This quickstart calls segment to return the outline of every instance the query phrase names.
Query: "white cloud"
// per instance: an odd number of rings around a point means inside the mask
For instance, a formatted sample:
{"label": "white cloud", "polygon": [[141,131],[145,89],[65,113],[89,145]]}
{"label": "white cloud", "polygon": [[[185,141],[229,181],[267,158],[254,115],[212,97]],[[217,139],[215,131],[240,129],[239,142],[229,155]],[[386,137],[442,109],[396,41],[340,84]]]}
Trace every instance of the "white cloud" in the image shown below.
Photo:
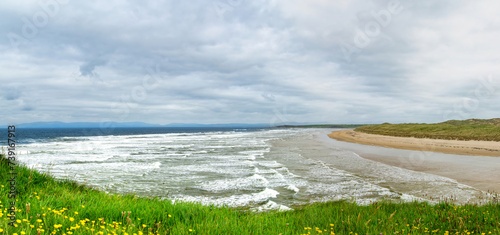
{"label": "white cloud", "polygon": [[[322,0],[302,1],[235,1],[215,0],[211,1],[158,1],[145,3],[140,1],[76,2],[70,0],[49,12],[35,1],[5,4],[0,7],[0,30],[4,35],[0,40],[0,82],[10,90],[0,97],[1,107],[10,113],[8,122],[18,123],[40,121],[99,121],[105,118],[118,121],[142,121],[154,123],[187,122],[260,122],[267,123],[277,119],[298,122],[424,122],[443,121],[451,111],[455,117],[493,117],[499,106],[495,99],[500,89],[498,72],[500,28],[500,4],[493,0],[480,2],[458,1],[363,1],[359,0],[327,1]],[[36,26],[36,33],[27,36],[22,30],[27,28],[24,18],[33,21],[41,11],[49,15],[47,23]],[[479,98],[474,93],[489,75],[490,93]],[[8,36],[14,34],[21,38],[16,49]],[[474,100],[475,107],[464,106],[464,99]],[[346,58],[346,44],[356,49]],[[387,15],[396,5],[400,11]]]}

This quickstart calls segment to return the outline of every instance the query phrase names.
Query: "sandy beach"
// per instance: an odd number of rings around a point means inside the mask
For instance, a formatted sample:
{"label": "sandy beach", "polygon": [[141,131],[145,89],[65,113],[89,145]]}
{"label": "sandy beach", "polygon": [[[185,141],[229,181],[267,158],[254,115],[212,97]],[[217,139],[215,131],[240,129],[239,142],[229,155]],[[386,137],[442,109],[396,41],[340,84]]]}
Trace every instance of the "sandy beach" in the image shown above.
{"label": "sandy beach", "polygon": [[350,130],[342,130],[338,131],[334,131],[325,138],[320,138],[322,142],[353,151],[363,158],[405,169],[447,177],[456,180],[461,183],[486,191],[500,192],[500,143],[496,142],[482,141],[466,141],[423,139],[400,137],[394,137],[361,133]]}
{"label": "sandy beach", "polygon": [[340,141],[344,141],[361,144],[411,150],[426,151],[439,152],[444,153],[466,155],[489,156],[500,156],[500,142],[490,141],[468,141],[450,140],[428,139],[405,137],[396,137],[380,135],[369,134],[353,131],[355,130],[341,130],[339,131],[335,131],[328,135],[329,137]]}

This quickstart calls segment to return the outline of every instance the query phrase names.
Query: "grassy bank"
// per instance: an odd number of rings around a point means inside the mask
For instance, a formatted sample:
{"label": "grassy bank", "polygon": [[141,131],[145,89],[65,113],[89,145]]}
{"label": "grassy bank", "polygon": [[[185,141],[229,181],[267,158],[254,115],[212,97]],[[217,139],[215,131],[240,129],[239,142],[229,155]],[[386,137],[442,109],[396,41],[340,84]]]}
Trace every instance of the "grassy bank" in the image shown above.
{"label": "grassy bank", "polygon": [[356,131],[373,134],[387,135],[392,136],[424,138],[458,140],[473,140],[496,141],[500,141],[500,118],[494,119],[472,119],[459,121],[457,120],[452,120],[440,123],[430,124],[419,124],[415,123],[403,124],[392,124],[386,123],[378,125],[371,125],[359,127],[355,129]]}
{"label": "grassy bank", "polygon": [[476,234],[500,234],[500,206],[496,204],[480,206],[469,205],[457,206],[450,204],[441,204],[432,206],[426,203],[391,203],[381,202],[362,207],[350,202],[334,202],[307,205],[288,212],[278,212],[256,213],[240,209],[208,206],[192,203],[173,203],[168,200],[136,197],[132,195],[111,195],[65,180],[58,180],[34,170],[21,166],[15,168],[18,195],[16,200],[17,208],[17,215],[16,227],[9,226],[8,207],[12,200],[8,198],[9,184],[7,176],[10,170],[3,156],[0,160],[1,185],[0,192],[0,234],[167,234],[334,234],[456,234],[466,234],[470,232]]}

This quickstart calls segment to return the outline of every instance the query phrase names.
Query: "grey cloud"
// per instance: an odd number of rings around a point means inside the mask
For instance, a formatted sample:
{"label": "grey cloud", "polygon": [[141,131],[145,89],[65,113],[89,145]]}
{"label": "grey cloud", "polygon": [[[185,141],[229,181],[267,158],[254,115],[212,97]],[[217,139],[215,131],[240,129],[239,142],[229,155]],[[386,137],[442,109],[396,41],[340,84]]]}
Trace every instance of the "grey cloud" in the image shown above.
{"label": "grey cloud", "polygon": [[99,75],[94,71],[97,66],[102,66],[106,64],[106,61],[105,61],[101,59],[96,59],[86,62],[80,66],[80,74],[81,76],[94,77],[98,77]]}
{"label": "grey cloud", "polygon": [[[436,121],[443,117],[436,113],[468,96],[476,78],[498,72],[498,61],[499,17],[493,14],[500,6],[492,0],[474,3],[466,1],[400,1],[406,10],[391,16],[391,21],[347,60],[341,47],[346,43],[353,45],[357,33],[371,23],[377,22],[372,12],[386,11],[390,1],[302,1],[298,0],[254,1],[164,1],[152,2],[134,1],[111,2],[71,1],[52,17],[46,26],[38,28],[38,34],[14,51],[6,37],[0,37],[0,82],[7,84],[27,84],[23,89],[1,95],[6,100],[24,99],[24,106],[12,114],[22,122],[43,120],[78,121],[98,121],[103,118],[161,123],[178,122],[269,122],[276,119],[278,109],[280,118],[300,122],[357,122],[382,121],[400,122],[419,119]],[[22,17],[29,17],[38,10],[38,5],[16,6],[17,11],[0,7],[0,28],[2,32],[20,32],[23,26]],[[481,102],[477,117],[493,115],[487,107],[496,108],[495,95]],[[36,115],[24,115],[31,107],[36,107]],[[154,86],[145,85],[144,80],[149,77]],[[143,68],[154,67],[153,73]],[[216,7],[222,3],[222,11]]]}
{"label": "grey cloud", "polygon": [[4,99],[8,100],[9,101],[15,100],[20,98],[22,94],[18,87],[6,86],[8,87],[4,87],[3,91],[2,91]]}

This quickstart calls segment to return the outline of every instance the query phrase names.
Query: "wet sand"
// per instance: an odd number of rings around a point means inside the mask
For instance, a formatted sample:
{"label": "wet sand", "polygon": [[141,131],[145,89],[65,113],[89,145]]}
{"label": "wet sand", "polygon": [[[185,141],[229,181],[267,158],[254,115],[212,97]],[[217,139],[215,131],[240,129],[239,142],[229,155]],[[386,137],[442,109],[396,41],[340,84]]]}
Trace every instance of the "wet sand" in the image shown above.
{"label": "wet sand", "polygon": [[[496,142],[482,141],[465,141],[437,140],[395,137],[365,134],[352,131],[353,130],[343,130],[339,131],[335,131],[328,135],[330,138],[323,136],[316,136],[321,142],[352,151],[364,158],[389,165],[415,171],[422,172],[445,177],[456,180],[458,182],[485,191],[500,192],[500,148],[500,143]],[[494,155],[492,156],[476,156],[478,155]],[[412,150],[403,150],[403,148],[410,149]]]}

